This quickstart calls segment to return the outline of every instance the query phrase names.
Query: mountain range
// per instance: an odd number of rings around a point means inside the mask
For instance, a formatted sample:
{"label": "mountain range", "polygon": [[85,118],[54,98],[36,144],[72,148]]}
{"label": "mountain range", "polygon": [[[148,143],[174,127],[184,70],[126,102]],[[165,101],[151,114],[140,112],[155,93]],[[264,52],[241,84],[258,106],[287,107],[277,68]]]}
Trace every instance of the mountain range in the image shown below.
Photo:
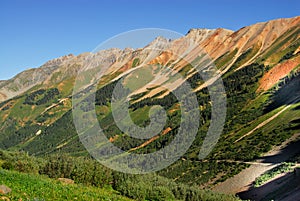
{"label": "mountain range", "polygon": [[[200,127],[193,143],[186,153],[176,162],[157,173],[178,182],[196,184],[202,188],[214,188],[249,166],[249,161],[254,161],[300,132],[300,17],[285,19],[278,19],[247,26],[235,31],[220,28],[216,29],[190,29],[184,37],[171,40],[159,36],[145,47],[136,49],[128,48],[123,49],[113,48],[94,53],[90,52],[76,56],[71,54],[48,61],[40,67],[27,70],[8,80],[0,81],[0,148],[13,151],[25,151],[32,155],[41,156],[56,153],[65,153],[75,156],[84,156],[89,154],[80,141],[72,117],[72,105],[73,89],[78,73],[90,70],[99,80],[95,101],[97,117],[107,138],[116,146],[134,153],[151,153],[169,145],[176,135],[181,114],[178,103],[170,91],[178,89],[184,81],[189,83],[197,97],[200,114],[199,123]],[[135,139],[123,133],[115,123],[111,108],[112,93],[117,82],[122,78],[131,90],[130,107],[129,111],[133,122],[142,127],[149,125],[148,112],[153,105],[161,104],[166,111],[168,118],[162,132],[150,139]],[[222,77],[227,98],[227,113],[223,131],[217,144],[205,159],[199,159],[198,155],[211,121],[212,104],[207,88],[216,81],[217,77]],[[191,65],[203,65],[204,60],[199,57],[198,51],[206,53],[217,70],[217,74],[207,80],[203,80]],[[101,75],[89,68],[88,64],[101,67]],[[167,69],[171,69],[182,76],[173,77]],[[88,80],[86,89],[93,80]]]}

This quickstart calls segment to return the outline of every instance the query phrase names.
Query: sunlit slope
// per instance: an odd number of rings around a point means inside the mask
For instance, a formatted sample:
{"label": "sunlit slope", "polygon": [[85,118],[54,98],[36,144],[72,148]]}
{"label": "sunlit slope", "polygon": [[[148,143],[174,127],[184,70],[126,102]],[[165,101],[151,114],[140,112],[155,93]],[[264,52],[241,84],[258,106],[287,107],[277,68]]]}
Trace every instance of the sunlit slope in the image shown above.
{"label": "sunlit slope", "polygon": [[[200,127],[194,143],[182,159],[160,173],[160,174],[185,183],[197,183],[205,186],[215,184],[235,174],[248,165],[244,163],[235,163],[234,161],[247,161],[255,159],[261,154],[271,149],[273,145],[279,144],[294,134],[300,131],[299,121],[300,113],[299,106],[300,94],[299,73],[300,17],[288,19],[280,19],[245,27],[235,32],[224,29],[209,30],[203,29],[192,29],[183,37],[172,41],[159,37],[143,49],[127,49],[123,50],[115,49],[106,50],[96,54],[86,53],[77,56],[71,55],[50,61],[40,68],[24,72],[20,74],[11,80],[0,82],[0,97],[2,101],[0,105],[0,149],[23,150],[35,155],[41,155],[59,152],[65,152],[74,155],[87,155],[86,151],[80,142],[73,123],[71,107],[73,86],[77,72],[85,67],[86,62],[105,63],[105,75],[101,78],[96,98],[96,112],[101,126],[110,141],[124,150],[139,153],[150,153],[168,145],[177,133],[181,115],[177,99],[162,87],[136,85],[135,83],[147,83],[156,76],[160,76],[160,84],[169,84],[170,88],[176,89],[182,82],[187,81],[191,84],[197,96],[201,115],[199,121]],[[187,47],[178,48],[178,44],[191,39],[200,44],[184,58],[189,61],[194,61],[198,59],[196,55],[198,48],[206,51],[222,75],[227,97],[227,117],[223,133],[219,142],[210,155],[199,164],[198,154],[210,123],[211,113],[211,107],[210,98],[206,87],[214,81],[205,83],[193,70],[191,66],[183,60],[178,60],[175,54],[182,54]],[[133,121],[140,126],[147,126],[149,122],[148,112],[153,105],[160,104],[166,109],[168,118],[165,126],[157,136],[146,140],[134,139],[123,133],[116,125],[112,115],[110,101],[116,82],[124,77],[124,83],[134,91],[131,101],[130,112]],[[184,79],[176,80],[166,72],[166,66],[177,71]],[[150,51],[152,46],[156,47],[161,45],[161,50],[154,53]]]}

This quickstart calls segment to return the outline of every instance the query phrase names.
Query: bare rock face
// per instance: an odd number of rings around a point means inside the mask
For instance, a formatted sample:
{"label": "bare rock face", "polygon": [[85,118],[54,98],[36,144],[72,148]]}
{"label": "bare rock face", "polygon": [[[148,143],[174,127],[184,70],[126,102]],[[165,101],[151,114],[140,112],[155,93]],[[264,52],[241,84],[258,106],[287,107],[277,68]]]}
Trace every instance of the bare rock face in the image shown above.
{"label": "bare rock face", "polygon": [[215,32],[215,29],[200,29],[192,28],[194,29],[190,29],[186,35],[186,37],[194,41],[195,42],[201,43],[199,42],[201,42],[211,35]]}
{"label": "bare rock face", "polygon": [[5,195],[11,192],[12,190],[8,187],[4,185],[0,185],[0,195],[3,194],[1,195]]}
{"label": "bare rock face", "polygon": [[3,101],[12,98],[25,92],[31,88],[37,85],[42,83],[46,80],[53,75],[53,73],[65,62],[75,57],[73,55],[69,55],[67,56],[59,57],[59,58],[51,60],[47,62],[39,68],[37,68],[29,69],[17,75],[13,78],[9,80],[0,82],[0,101]]}
{"label": "bare rock face", "polygon": [[53,66],[57,66],[61,64],[67,60],[73,59],[75,56],[76,55],[70,54],[68,55],[67,55],[51,60],[47,62],[43,65],[44,67]]}

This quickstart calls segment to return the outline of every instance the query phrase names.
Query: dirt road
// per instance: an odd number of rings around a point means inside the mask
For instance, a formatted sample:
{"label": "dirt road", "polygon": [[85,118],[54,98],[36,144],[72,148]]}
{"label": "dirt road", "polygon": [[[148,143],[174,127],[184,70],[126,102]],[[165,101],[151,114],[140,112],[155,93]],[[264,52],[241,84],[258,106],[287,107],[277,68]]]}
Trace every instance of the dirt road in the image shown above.
{"label": "dirt road", "polygon": [[[252,185],[256,178],[265,172],[277,166],[282,162],[287,160],[292,157],[296,154],[300,153],[300,134],[296,134],[291,138],[283,143],[282,145],[274,147],[272,150],[259,159],[254,162],[249,168],[245,169],[241,172],[233,177],[220,184],[215,186],[213,190],[226,193],[231,193],[235,194],[244,191],[248,190]],[[295,140],[297,142],[290,143]]]}

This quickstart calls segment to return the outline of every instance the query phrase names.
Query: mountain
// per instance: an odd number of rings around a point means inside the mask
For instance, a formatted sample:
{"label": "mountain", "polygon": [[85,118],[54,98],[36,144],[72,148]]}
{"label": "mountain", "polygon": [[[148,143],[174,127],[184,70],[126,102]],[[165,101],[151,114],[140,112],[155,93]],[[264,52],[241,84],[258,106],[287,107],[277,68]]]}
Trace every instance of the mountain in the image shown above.
{"label": "mountain", "polygon": [[[165,87],[175,91],[185,82],[189,83],[197,97],[200,110],[199,124],[200,128],[193,143],[184,156],[169,167],[158,172],[159,175],[188,184],[196,184],[204,188],[212,187],[237,174],[249,165],[246,161],[253,161],[294,135],[300,131],[300,103],[300,74],[300,17],[285,19],[279,19],[247,26],[235,31],[220,28],[212,30],[204,29],[190,29],[184,37],[173,40],[158,37],[148,45],[139,49],[109,49],[94,53],[84,53],[77,56],[71,54],[47,62],[39,68],[26,70],[10,80],[0,82],[0,148],[17,151],[26,151],[33,155],[44,155],[54,153],[68,153],[75,156],[80,156],[88,154],[79,139],[72,118],[72,93],[76,77],[79,72],[87,72],[96,78],[100,78],[96,96],[96,111],[98,119],[107,138],[117,146],[135,153],[151,153],[170,144],[178,132],[180,119],[180,108],[176,99]],[[168,119],[161,133],[149,139],[135,139],[123,133],[114,122],[110,101],[116,82],[123,78],[131,90],[130,113],[133,122],[142,127],[149,124],[148,112],[153,105],[161,104],[166,111]],[[227,113],[224,129],[218,143],[205,159],[199,160],[198,155],[211,121],[212,103],[207,89],[221,76],[222,77],[227,97]],[[202,80],[190,64],[203,66],[208,58],[200,56],[198,52],[205,52],[213,63],[217,70],[210,79]],[[93,80],[87,80],[81,91],[86,90],[93,84]],[[101,74],[90,66],[100,66]],[[210,71],[211,69],[208,64],[201,70]],[[181,76],[173,76],[169,69],[173,70]],[[159,78],[152,82],[152,78]]]}

